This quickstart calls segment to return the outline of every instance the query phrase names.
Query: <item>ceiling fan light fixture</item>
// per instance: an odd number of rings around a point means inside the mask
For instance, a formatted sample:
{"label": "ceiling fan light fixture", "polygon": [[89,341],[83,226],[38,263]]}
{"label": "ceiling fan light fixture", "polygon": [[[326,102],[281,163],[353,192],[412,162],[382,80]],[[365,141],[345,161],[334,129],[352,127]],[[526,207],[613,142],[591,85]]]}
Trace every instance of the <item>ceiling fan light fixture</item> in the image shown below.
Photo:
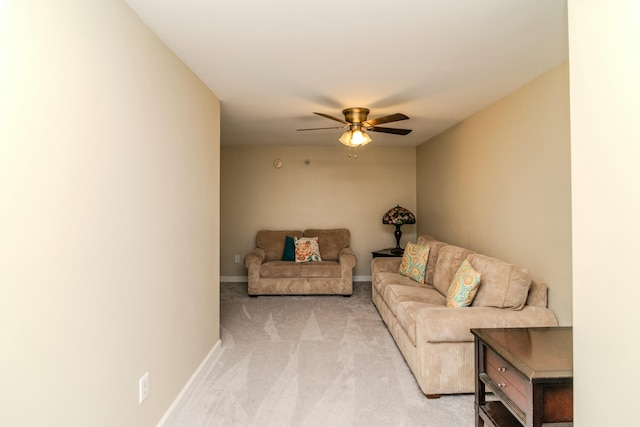
{"label": "ceiling fan light fixture", "polygon": [[372,140],[366,132],[358,127],[353,127],[355,128],[350,129],[343,133],[339,140],[340,142],[349,147],[358,147],[363,146],[367,144],[372,141]]}

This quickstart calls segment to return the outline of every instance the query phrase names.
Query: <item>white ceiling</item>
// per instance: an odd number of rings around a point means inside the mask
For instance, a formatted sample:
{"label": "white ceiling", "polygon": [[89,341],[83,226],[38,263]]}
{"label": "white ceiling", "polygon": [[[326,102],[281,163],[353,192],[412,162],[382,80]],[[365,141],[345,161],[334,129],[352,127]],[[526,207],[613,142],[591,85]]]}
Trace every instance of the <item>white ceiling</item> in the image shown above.
{"label": "white ceiling", "polygon": [[125,0],[136,12],[221,100],[221,144],[226,145],[337,145],[341,129],[297,132],[298,128],[334,126],[338,123],[313,114],[319,112],[342,118],[342,109],[348,107],[371,108],[370,119],[398,112],[408,115],[411,119],[382,126],[414,129],[408,136],[370,133],[374,143],[385,145],[417,145],[436,135],[565,61],[568,56],[566,0],[409,0],[357,2],[338,0]]}

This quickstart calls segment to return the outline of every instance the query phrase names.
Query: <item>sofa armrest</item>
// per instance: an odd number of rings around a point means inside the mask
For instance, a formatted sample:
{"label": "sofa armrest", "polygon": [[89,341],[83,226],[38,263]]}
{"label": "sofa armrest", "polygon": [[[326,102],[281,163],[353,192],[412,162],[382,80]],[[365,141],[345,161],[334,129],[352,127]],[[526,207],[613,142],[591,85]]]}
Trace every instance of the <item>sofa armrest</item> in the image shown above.
{"label": "sofa armrest", "polygon": [[416,342],[468,342],[473,341],[473,336],[469,330],[473,328],[497,328],[520,327],[544,327],[557,326],[558,322],[553,312],[549,309],[541,307],[526,306],[521,310],[504,309],[491,307],[465,307],[461,308],[439,307],[430,307],[420,310],[416,320]]}
{"label": "sofa armrest", "polygon": [[379,257],[377,258],[373,258],[371,264],[371,272],[373,277],[376,273],[385,272],[390,272],[397,273],[402,261],[402,257]]}

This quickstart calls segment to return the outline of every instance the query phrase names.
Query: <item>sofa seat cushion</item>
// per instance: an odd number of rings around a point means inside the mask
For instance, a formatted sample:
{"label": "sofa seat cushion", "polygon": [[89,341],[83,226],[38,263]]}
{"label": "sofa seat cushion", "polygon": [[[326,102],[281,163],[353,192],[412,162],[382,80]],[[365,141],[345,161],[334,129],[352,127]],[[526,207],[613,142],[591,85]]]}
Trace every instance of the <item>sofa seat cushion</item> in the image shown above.
{"label": "sofa seat cushion", "polygon": [[317,278],[341,278],[341,271],[340,264],[336,261],[321,261],[319,262],[314,262],[300,263],[300,277]]}
{"label": "sofa seat cushion", "polygon": [[260,277],[269,278],[296,278],[300,277],[300,270],[301,263],[297,263],[293,261],[265,261],[260,267]]}
{"label": "sofa seat cushion", "polygon": [[[416,344],[416,320],[420,314],[419,313],[424,309],[428,307],[433,307],[434,305],[428,303],[415,301],[404,301],[397,304],[396,309],[397,314],[396,315],[398,322],[409,338],[414,347]],[[434,292],[438,292],[434,290]]]}
{"label": "sofa seat cushion", "polygon": [[425,285],[419,287],[399,285],[392,284],[387,286],[384,290],[383,298],[394,315],[398,316],[397,309],[399,304],[408,301],[426,303],[437,306],[444,306],[446,303],[446,298],[433,288],[431,286]]}
{"label": "sofa seat cushion", "polygon": [[384,296],[384,291],[387,286],[396,284],[400,285],[417,287],[424,286],[418,283],[407,277],[401,275],[396,272],[380,272],[375,274],[372,285],[381,296]]}
{"label": "sofa seat cushion", "polygon": [[479,254],[473,254],[468,257],[469,262],[482,276],[480,286],[474,299],[472,305],[477,306],[504,308],[509,308],[517,310],[521,310],[525,304],[531,284],[531,278],[529,272],[525,269],[494,258]]}
{"label": "sofa seat cushion", "polygon": [[473,328],[501,328],[538,327],[557,326],[557,321],[552,311],[546,308],[525,306],[522,310],[499,309],[494,307],[471,307],[458,308],[440,307],[434,307],[421,311],[417,319],[416,332],[416,342],[448,343],[459,342],[473,342],[474,338],[470,331]]}

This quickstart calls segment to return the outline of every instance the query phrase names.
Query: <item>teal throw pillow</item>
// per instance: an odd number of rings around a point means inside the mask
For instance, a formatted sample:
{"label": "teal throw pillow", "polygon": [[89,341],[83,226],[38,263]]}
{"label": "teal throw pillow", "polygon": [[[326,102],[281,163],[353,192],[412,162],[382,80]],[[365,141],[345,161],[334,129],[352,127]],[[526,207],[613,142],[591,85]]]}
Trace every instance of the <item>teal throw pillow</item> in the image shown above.
{"label": "teal throw pillow", "polygon": [[286,236],[285,239],[285,246],[282,258],[283,261],[295,261],[295,249],[294,238],[290,236]]}

